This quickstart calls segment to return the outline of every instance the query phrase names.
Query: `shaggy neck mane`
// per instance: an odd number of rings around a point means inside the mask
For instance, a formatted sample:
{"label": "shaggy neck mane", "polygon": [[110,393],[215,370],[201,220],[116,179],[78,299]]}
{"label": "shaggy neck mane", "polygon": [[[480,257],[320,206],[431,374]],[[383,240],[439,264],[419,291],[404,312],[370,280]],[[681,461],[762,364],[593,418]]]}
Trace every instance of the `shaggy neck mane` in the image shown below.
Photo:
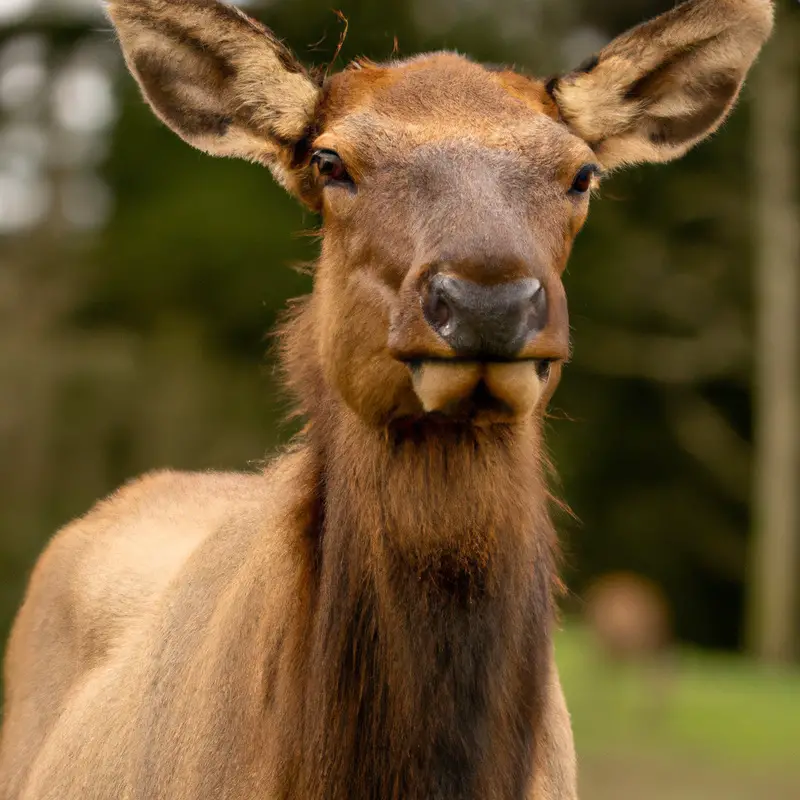
{"label": "shaggy neck mane", "polygon": [[534,736],[547,680],[552,612],[553,542],[539,460],[538,425],[534,422],[483,428],[430,422],[386,431],[368,427],[309,371],[310,361],[291,349],[292,336],[288,328],[288,363],[303,359],[307,378],[304,409],[309,413],[308,446],[314,457],[320,509],[312,539],[314,574],[303,717],[300,796],[314,800],[400,800],[470,800],[491,797],[523,800],[530,783],[534,758]]}

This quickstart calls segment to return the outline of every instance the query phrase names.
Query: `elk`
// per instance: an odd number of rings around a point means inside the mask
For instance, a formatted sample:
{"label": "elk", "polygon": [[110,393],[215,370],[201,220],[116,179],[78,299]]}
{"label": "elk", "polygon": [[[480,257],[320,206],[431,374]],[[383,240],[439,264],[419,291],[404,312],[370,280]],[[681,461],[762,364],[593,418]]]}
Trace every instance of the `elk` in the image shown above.
{"label": "elk", "polygon": [[617,572],[604,575],[593,582],[586,594],[584,616],[599,651],[609,660],[620,662],[643,662],[661,657],[669,648],[673,639],[669,605],[664,594],[657,584],[635,573]]}
{"label": "elk", "polygon": [[108,9],[128,65],[155,114],[188,143],[213,155],[237,156],[264,164],[285,188],[322,216],[323,238],[311,295],[293,308],[279,335],[286,382],[307,422],[304,432],[260,473],[248,474],[156,472],[125,486],[57,534],[35,567],[7,652],[0,786],[2,800],[250,800],[254,798],[318,800],[565,800],[577,797],[572,730],[554,662],[552,639],[557,564],[555,535],[550,521],[542,439],[542,418],[570,349],[563,273],[573,240],[586,219],[591,191],[603,173],[633,162],[666,162],[685,153],[723,123],[773,23],[770,0],[693,0],[620,36],[576,71],[543,81],[444,51],[381,64],[362,60],[329,77],[314,77],[266,27],[216,0],[111,0]]}

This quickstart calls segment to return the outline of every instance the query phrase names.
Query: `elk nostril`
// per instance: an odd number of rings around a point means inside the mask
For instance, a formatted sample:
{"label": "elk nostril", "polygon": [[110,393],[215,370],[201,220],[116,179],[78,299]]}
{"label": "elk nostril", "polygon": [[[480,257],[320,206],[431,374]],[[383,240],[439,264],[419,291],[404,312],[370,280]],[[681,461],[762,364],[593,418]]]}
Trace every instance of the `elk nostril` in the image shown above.
{"label": "elk nostril", "polygon": [[546,314],[546,300],[543,287],[539,285],[518,306],[518,318],[519,330],[522,336],[527,337],[543,328],[543,319]]}
{"label": "elk nostril", "polygon": [[453,311],[449,303],[445,297],[440,287],[432,287],[429,293],[426,305],[426,315],[431,325],[442,334],[448,333],[448,326],[453,317]]}
{"label": "elk nostril", "polygon": [[531,296],[527,315],[528,331],[535,331],[541,330],[546,325],[547,311],[547,300],[544,286],[540,283]]}
{"label": "elk nostril", "polygon": [[452,315],[450,307],[444,299],[440,297],[435,300],[431,315],[434,322],[440,329],[445,327],[450,320]]}

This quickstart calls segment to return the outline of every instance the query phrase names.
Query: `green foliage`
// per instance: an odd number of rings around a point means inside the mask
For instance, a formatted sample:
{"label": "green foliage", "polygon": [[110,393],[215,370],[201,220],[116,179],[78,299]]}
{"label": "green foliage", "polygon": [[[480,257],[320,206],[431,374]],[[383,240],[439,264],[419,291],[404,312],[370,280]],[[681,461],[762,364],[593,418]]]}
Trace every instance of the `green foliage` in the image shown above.
{"label": "green foliage", "polygon": [[571,713],[581,766],[583,794],[588,800],[625,800],[643,797],[653,800],[697,798],[701,800],[746,800],[758,796],[789,800],[800,792],[800,767],[797,762],[796,743],[800,734],[800,674],[767,672],[740,658],[682,650],[654,663],[611,663],[600,657],[587,630],[570,624],[556,638],[558,664]]}

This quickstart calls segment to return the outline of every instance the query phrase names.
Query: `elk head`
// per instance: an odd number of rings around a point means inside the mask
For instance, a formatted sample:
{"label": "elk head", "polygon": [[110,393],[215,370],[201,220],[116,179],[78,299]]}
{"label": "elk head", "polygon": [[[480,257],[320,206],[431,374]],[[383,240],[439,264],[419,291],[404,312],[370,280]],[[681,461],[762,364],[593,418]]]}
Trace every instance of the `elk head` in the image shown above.
{"label": "elk head", "polygon": [[315,363],[323,382],[369,425],[386,425],[400,419],[448,417],[483,423],[524,419],[540,412],[556,385],[569,350],[568,315],[562,275],[574,239],[586,219],[591,191],[606,172],[633,162],[665,162],[680,156],[719,127],[735,102],[747,72],[773,25],[770,0],[693,0],[619,37],[578,70],[548,82],[482,66],[454,53],[437,53],[385,64],[358,62],[330,78],[316,81],[272,33],[237,10],[213,0],[112,0],[109,8],[129,66],[156,114],[187,142],[211,154],[243,157],[265,164],[288,190],[322,215],[324,238],[312,298],[303,311],[304,358]]}

